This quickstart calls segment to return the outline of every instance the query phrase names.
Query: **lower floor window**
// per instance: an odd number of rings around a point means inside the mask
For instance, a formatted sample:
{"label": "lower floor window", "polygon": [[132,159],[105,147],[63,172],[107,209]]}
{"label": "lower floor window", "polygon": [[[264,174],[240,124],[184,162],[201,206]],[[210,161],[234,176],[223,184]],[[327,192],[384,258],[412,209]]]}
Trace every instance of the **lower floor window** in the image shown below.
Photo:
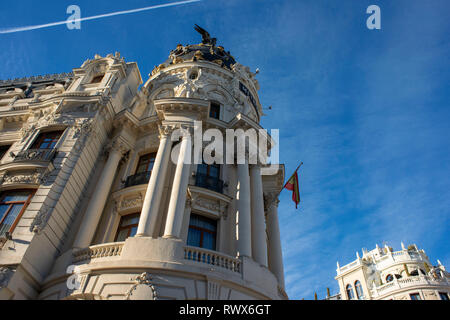
{"label": "lower floor window", "polygon": [[136,214],[130,214],[122,217],[120,222],[115,241],[117,242],[124,241],[128,238],[136,235],[137,229],[138,227],[140,214],[138,213],[134,213]]}
{"label": "lower floor window", "polygon": [[448,293],[444,292],[439,292],[439,297],[440,295],[441,300],[448,300],[446,301],[450,300],[449,297]]}
{"label": "lower floor window", "polygon": [[25,190],[21,191],[11,191],[5,192],[0,194],[0,237],[5,236],[6,232],[12,233],[17,224],[29,203],[34,193],[34,190]]}
{"label": "lower floor window", "polygon": [[414,294],[410,294],[411,300],[421,300],[420,294],[418,293],[412,293]]}
{"label": "lower floor window", "polygon": [[187,242],[188,246],[191,246],[203,248],[211,250],[216,250],[217,221],[212,219],[207,218],[196,214],[191,214]]}

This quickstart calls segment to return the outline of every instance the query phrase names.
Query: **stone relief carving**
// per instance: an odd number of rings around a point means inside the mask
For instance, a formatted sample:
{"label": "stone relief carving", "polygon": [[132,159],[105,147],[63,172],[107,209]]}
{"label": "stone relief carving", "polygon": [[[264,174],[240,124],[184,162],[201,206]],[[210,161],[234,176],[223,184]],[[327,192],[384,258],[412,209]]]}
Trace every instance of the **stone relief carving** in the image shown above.
{"label": "stone relief carving", "polygon": [[33,171],[22,171],[4,172],[0,173],[0,185],[21,184],[38,184],[36,185],[42,184],[46,182],[49,175],[50,171],[46,169],[37,169]]}
{"label": "stone relief carving", "polygon": [[42,204],[41,208],[35,217],[30,227],[30,231],[35,233],[40,234],[47,223],[47,222],[50,217],[50,207],[45,204]]}
{"label": "stone relief carving", "polygon": [[142,207],[143,202],[143,198],[141,194],[140,194],[133,198],[124,199],[120,201],[116,201],[115,204],[115,209],[114,207],[115,212],[120,212],[129,209],[134,208],[138,208]]}
{"label": "stone relief carving", "polygon": [[187,201],[187,205],[194,209],[203,210],[213,213],[218,214],[223,218],[226,219],[228,214],[227,207],[228,209],[228,205],[225,201],[211,199],[200,196],[196,194],[192,194]]}
{"label": "stone relief carving", "polygon": [[145,272],[135,278],[135,283],[125,294],[125,300],[157,300],[157,294],[156,289],[152,282],[152,278],[150,274]]}

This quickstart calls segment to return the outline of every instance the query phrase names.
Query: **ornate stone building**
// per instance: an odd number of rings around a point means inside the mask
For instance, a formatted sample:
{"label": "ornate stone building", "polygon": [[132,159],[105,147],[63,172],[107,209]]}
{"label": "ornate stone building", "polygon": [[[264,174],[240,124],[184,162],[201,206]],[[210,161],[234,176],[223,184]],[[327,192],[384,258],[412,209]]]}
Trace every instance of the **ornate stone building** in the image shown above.
{"label": "ornate stone building", "polygon": [[[263,164],[186,164],[184,160],[197,152],[187,134],[175,142],[171,137],[172,130],[179,128],[191,133],[195,121],[201,121],[203,130],[214,128],[222,132],[228,129],[262,129],[259,124],[262,111],[257,92],[259,88],[253,72],[239,64],[226,50],[204,35],[199,45],[178,46],[171,52],[168,60],[156,67],[144,85],[136,63],[125,61],[118,53],[88,60],[68,74],[0,81],[0,299],[286,299],[276,197],[284,181],[284,166],[274,175],[261,175]],[[170,161],[173,148],[178,148],[175,161]]]}
{"label": "ornate stone building", "polygon": [[450,275],[438,259],[438,266],[433,266],[424,250],[419,250],[416,245],[405,247],[402,242],[402,250],[394,252],[392,248],[388,246],[381,248],[377,245],[375,249],[371,251],[363,250],[362,258],[357,252],[357,259],[341,268],[338,262],[336,279],[340,288],[340,295],[327,298],[349,300],[449,300],[450,292]]}

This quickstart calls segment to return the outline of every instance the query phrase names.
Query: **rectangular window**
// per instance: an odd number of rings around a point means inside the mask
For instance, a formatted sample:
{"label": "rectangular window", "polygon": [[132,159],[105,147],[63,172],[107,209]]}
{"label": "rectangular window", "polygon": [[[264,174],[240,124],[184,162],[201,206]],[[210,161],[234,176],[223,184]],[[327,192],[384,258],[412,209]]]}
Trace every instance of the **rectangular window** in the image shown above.
{"label": "rectangular window", "polygon": [[54,131],[52,132],[44,132],[39,134],[39,135],[33,144],[30,149],[54,149],[54,148],[59,140],[63,132],[64,131]]}
{"label": "rectangular window", "polygon": [[5,236],[6,232],[12,233],[17,224],[26,208],[30,202],[34,192],[30,190],[25,190],[23,191],[15,191],[5,192],[0,195],[0,237]]}
{"label": "rectangular window", "polygon": [[130,214],[122,217],[119,226],[116,236],[115,241],[118,242],[124,241],[128,238],[130,237],[134,237],[136,234],[139,222],[140,214],[141,213],[137,213],[135,214]]}
{"label": "rectangular window", "polygon": [[414,294],[410,294],[411,301],[412,300],[421,300],[420,294],[418,293],[412,293]]}
{"label": "rectangular window", "polygon": [[211,250],[216,250],[217,221],[195,214],[191,214],[188,234],[187,245],[197,247],[203,248]]}
{"label": "rectangular window", "polygon": [[204,175],[208,177],[219,179],[220,175],[220,165],[218,164],[213,164],[209,165],[205,164],[200,164],[202,165],[198,165],[198,167],[197,172]]}
{"label": "rectangular window", "polygon": [[146,154],[140,157],[136,171],[136,174],[150,172],[152,171],[155,161],[156,157],[156,153],[148,153],[150,154]]}
{"label": "rectangular window", "polygon": [[220,104],[213,102],[211,102],[210,109],[210,118],[219,119],[220,119]]}
{"label": "rectangular window", "polygon": [[439,292],[439,297],[440,295],[441,300],[446,300],[446,301],[450,300],[449,297],[448,293],[444,292]]}

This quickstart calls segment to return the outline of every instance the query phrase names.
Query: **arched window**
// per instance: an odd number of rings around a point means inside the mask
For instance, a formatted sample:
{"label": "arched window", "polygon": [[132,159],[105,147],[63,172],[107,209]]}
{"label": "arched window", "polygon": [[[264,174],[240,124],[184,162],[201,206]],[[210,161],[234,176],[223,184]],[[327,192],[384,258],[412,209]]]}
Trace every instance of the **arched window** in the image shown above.
{"label": "arched window", "polygon": [[364,294],[362,286],[360,282],[361,281],[356,281],[355,284],[355,288],[357,297],[359,300],[363,300],[364,298]]}
{"label": "arched window", "polygon": [[355,298],[352,286],[350,284],[346,286],[346,290],[347,296],[349,300],[353,300]]}

